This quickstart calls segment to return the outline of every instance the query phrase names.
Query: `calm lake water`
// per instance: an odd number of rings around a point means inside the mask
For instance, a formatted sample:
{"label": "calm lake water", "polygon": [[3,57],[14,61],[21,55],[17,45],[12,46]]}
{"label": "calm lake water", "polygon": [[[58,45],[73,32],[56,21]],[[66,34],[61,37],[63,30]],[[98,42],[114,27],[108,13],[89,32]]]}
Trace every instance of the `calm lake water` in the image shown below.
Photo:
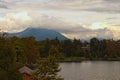
{"label": "calm lake water", "polygon": [[60,73],[59,73],[64,79],[65,80],[120,80],[120,62],[118,61],[86,61],[88,62],[74,63],[60,63],[60,67],[62,68]]}

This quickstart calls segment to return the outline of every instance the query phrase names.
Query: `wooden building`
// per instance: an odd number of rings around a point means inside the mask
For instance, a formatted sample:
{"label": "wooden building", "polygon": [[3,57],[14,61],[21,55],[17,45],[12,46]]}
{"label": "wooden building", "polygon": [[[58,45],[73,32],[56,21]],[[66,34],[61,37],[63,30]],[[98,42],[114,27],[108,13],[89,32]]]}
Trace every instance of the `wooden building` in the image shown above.
{"label": "wooden building", "polygon": [[32,80],[32,76],[33,70],[25,66],[24,66],[18,70],[22,75],[23,80]]}

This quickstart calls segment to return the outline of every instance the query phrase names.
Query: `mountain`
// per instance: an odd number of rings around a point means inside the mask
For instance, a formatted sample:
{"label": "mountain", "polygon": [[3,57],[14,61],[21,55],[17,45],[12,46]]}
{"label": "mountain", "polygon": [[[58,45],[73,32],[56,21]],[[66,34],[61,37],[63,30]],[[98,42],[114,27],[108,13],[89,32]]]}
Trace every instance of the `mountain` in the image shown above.
{"label": "mountain", "polygon": [[68,39],[60,33],[54,30],[47,29],[41,28],[27,28],[27,29],[21,32],[15,33],[10,33],[10,36],[25,37],[33,36],[37,39],[35,40],[45,40],[47,38],[51,39],[55,39],[56,37],[60,40],[63,40]]}

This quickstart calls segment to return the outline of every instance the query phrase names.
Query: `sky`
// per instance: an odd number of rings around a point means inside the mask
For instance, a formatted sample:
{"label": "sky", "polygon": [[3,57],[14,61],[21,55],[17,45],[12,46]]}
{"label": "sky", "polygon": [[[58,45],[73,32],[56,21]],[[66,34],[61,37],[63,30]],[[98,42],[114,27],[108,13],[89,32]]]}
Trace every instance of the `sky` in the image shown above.
{"label": "sky", "polygon": [[89,39],[93,37],[96,37],[108,39],[112,38],[115,39],[120,39],[120,0],[0,0],[0,28],[2,31],[9,32],[19,32],[25,29],[31,27],[38,28],[43,28],[52,29],[58,31],[62,34],[69,38],[74,39],[74,38],[81,39]]}

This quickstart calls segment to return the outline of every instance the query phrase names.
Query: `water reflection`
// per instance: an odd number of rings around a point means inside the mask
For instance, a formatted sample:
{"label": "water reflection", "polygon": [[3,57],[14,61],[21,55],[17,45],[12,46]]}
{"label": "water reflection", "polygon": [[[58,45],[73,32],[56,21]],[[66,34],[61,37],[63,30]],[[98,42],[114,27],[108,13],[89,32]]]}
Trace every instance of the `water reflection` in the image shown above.
{"label": "water reflection", "polygon": [[64,77],[65,80],[120,80],[120,62],[118,61],[113,62],[101,61],[87,61],[89,62],[74,63],[60,63],[60,65],[62,69],[60,73],[61,76]]}

